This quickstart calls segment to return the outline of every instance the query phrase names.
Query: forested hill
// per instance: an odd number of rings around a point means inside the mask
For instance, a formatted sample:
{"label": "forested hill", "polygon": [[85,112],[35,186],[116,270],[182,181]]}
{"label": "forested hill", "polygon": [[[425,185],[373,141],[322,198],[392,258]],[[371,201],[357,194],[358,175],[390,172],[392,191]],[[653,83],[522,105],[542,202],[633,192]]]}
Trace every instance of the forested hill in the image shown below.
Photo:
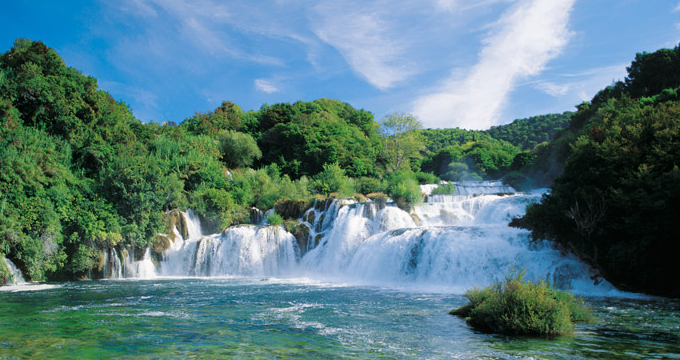
{"label": "forested hill", "polygon": [[538,151],[534,162],[525,166],[522,171],[530,177],[545,172],[550,163],[561,163],[564,170],[552,186],[552,190],[539,204],[530,207],[523,218],[515,220],[512,224],[530,229],[535,239],[551,239],[564,250],[575,254],[599,270],[599,274],[618,286],[628,290],[680,297],[680,264],[677,260],[678,248],[677,224],[680,214],[680,47],[648,53],[638,53],[629,67],[627,77],[600,91],[591,101],[581,104],[572,118],[569,128],[561,133],[553,142]]}
{"label": "forested hill", "polygon": [[515,120],[509,124],[491,127],[483,132],[495,139],[507,141],[523,150],[530,150],[540,143],[552,141],[558,132],[568,127],[572,116],[574,112],[566,112],[559,114],[550,114],[535,116],[528,118]]}

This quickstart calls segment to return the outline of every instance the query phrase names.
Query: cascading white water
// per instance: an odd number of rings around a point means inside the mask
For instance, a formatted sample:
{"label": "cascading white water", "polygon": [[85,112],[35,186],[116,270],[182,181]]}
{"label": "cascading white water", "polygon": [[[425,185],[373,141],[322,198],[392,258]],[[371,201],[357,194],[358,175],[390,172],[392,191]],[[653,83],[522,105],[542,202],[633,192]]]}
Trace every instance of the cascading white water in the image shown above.
{"label": "cascading white water", "polygon": [[124,263],[124,270],[125,277],[132,278],[153,278],[157,276],[156,267],[153,262],[151,258],[151,253],[149,248],[146,248],[143,256],[141,260],[135,261],[135,256],[134,252],[128,252],[127,256]]}
{"label": "cascading white water", "polygon": [[527,205],[540,199],[541,193],[522,194],[499,182],[456,183],[461,194],[428,196],[426,203],[415,206],[410,213],[390,204],[356,203],[347,200],[320,202],[306,212],[299,224],[309,229],[309,237],[298,246],[299,240],[279,226],[243,226],[231,227],[221,234],[203,236],[198,217],[191,212],[183,213],[186,239],[178,228],[174,229],[174,241],[165,252],[158,268],[154,268],[148,253],[133,271],[124,270],[126,276],[148,277],[157,275],[166,276],[301,276],[323,280],[350,283],[431,288],[457,292],[476,286],[482,286],[502,279],[516,270],[525,269],[527,278],[534,280],[544,279],[561,288],[569,288],[578,293],[603,295],[616,292],[607,282],[595,286],[590,278],[590,268],[572,256],[566,256],[545,243],[530,242],[528,231],[507,227],[509,220],[523,214]]}
{"label": "cascading white water", "polygon": [[[561,288],[571,289],[578,293],[593,294],[615,293],[614,287],[606,283],[595,286],[590,278],[591,270],[575,258],[563,255],[548,244],[530,242],[528,231],[507,227],[512,218],[523,214],[527,205],[540,199],[540,194],[524,194],[496,195],[498,189],[510,191],[494,184],[481,183],[477,188],[488,190],[492,194],[470,195],[433,195],[425,203],[414,207],[410,214],[391,205],[370,216],[366,216],[366,208],[375,204],[358,204],[339,208],[334,216],[329,214],[333,225],[328,229],[317,247],[311,250],[300,260],[300,270],[304,275],[335,281],[380,285],[407,286],[442,289],[448,291],[461,292],[471,287],[486,285],[503,279],[514,271],[525,270],[527,279],[546,280]],[[419,225],[415,226],[412,216]]]}
{"label": "cascading white water", "polygon": [[6,258],[3,258],[4,261],[6,265],[10,272],[10,277],[5,284],[6,285],[17,285],[24,284],[26,283],[21,272],[12,261]]}
{"label": "cascading white water", "polygon": [[296,260],[295,238],[281,227],[241,226],[229,228],[222,234],[175,240],[176,245],[165,253],[165,258],[161,263],[161,275],[168,276],[223,276],[228,275],[251,276],[265,276],[284,275],[290,272]]}
{"label": "cascading white water", "polygon": [[501,181],[463,181],[459,182],[453,182],[456,189],[455,195],[490,194],[501,194],[516,193],[517,191],[510,186],[505,184]]}
{"label": "cascading white water", "polygon": [[114,247],[110,247],[104,254],[104,261],[103,272],[104,278],[111,279],[117,279],[123,277],[123,267],[119,256],[117,251]]}

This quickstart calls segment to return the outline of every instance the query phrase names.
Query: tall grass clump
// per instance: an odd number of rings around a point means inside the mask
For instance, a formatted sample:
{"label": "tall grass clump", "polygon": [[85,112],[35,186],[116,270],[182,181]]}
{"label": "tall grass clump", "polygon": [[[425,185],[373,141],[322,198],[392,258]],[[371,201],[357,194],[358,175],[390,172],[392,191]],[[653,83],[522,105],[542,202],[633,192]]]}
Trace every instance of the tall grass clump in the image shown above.
{"label": "tall grass clump", "polygon": [[496,283],[488,287],[469,290],[465,294],[470,304],[451,311],[450,314],[464,317],[468,324],[484,332],[520,335],[560,335],[572,332],[576,323],[589,323],[595,321],[588,307],[584,305],[583,300],[569,293],[550,288],[543,280],[536,283],[523,279],[524,273],[520,272],[512,276],[507,277],[504,282]]}

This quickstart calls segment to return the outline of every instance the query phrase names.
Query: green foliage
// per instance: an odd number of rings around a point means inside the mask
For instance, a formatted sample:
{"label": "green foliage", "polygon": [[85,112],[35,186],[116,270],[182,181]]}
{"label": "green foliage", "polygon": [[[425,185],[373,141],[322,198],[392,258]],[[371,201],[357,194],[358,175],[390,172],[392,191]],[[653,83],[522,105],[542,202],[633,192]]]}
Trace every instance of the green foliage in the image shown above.
{"label": "green foliage", "polygon": [[416,172],[415,175],[417,180],[419,184],[435,184],[440,182],[440,179],[435,175],[431,173],[423,172]]}
{"label": "green foliage", "polygon": [[625,90],[632,98],[638,98],[655,95],[660,93],[665,89],[673,89],[680,86],[680,45],[672,49],[661,49],[652,53],[645,52],[636,54],[635,59],[627,69],[628,75],[625,81]]}
{"label": "green foliage", "polygon": [[[628,290],[670,296],[680,296],[680,280],[666,275],[680,273],[680,266],[671,250],[678,243],[673,233],[680,214],[680,195],[678,162],[680,151],[677,141],[680,136],[680,103],[672,95],[677,85],[677,47],[672,50],[661,50],[652,54],[639,54],[631,67],[625,83],[619,83],[598,93],[591,103],[583,103],[573,117],[570,130],[550,145],[553,154],[568,147],[569,151],[560,155],[566,159],[562,176],[554,182],[551,192],[539,204],[529,207],[524,218],[514,220],[512,224],[530,229],[534,239],[551,239],[558,247],[575,254],[598,270],[600,275],[619,287]],[[672,86],[661,102],[636,98],[642,95],[652,100],[665,86]],[[542,162],[546,155],[537,153],[536,163]]]}
{"label": "green foliage", "polygon": [[324,170],[315,176],[311,184],[312,189],[317,193],[325,195],[328,195],[332,193],[337,193],[343,197],[348,197],[355,193],[355,188],[353,180],[347,177],[344,171],[337,163],[323,165]]}
{"label": "green foliage", "polygon": [[220,149],[222,154],[222,160],[229,168],[244,167],[252,165],[254,161],[261,158],[262,154],[255,141],[250,135],[232,131],[223,131],[219,136]]}
{"label": "green foliage", "polygon": [[225,131],[242,131],[246,125],[246,115],[239,106],[231,102],[225,101],[221,105],[212,112],[203,113],[199,113],[181,123],[181,127],[187,131],[195,135],[207,135],[212,137],[216,137],[221,133]]}
{"label": "green foliage", "polygon": [[371,114],[363,110],[353,109],[349,104],[327,99],[320,99],[313,102],[297,102],[293,104],[277,104],[270,106],[266,105],[251,115],[257,119],[258,126],[249,130],[252,136],[256,139],[263,154],[260,164],[277,164],[283,173],[295,179],[304,175],[309,176],[322,172],[324,164],[337,163],[352,177],[365,176],[376,176],[378,169],[376,165],[380,147],[380,139],[377,133],[377,126]]}
{"label": "green foliage", "polygon": [[233,173],[233,179],[228,188],[238,203],[256,207],[260,209],[271,209],[279,199],[297,199],[306,198],[309,194],[309,181],[305,176],[295,181],[291,180],[288,175],[280,175],[278,166],[273,164],[258,170],[246,169],[242,171],[237,171]]}
{"label": "green foliage", "polygon": [[230,193],[223,189],[207,188],[201,187],[192,194],[192,201],[193,207],[198,213],[203,214],[211,221],[213,226],[217,226],[220,231],[232,225],[244,222],[249,217],[249,213],[235,203]]}
{"label": "green foliage", "polygon": [[412,205],[422,203],[424,197],[413,172],[403,170],[391,174],[388,180],[388,186],[387,193],[397,204],[401,208],[406,210],[410,208]]}
{"label": "green foliage", "polygon": [[519,152],[518,148],[507,142],[491,139],[484,139],[471,142],[443,147],[436,153],[429,153],[421,166],[423,170],[432,172],[445,180],[454,181],[479,179],[483,177],[498,178],[509,170],[514,158]]}
{"label": "green foliage", "polygon": [[450,183],[444,183],[446,184],[441,184],[437,187],[433,189],[431,193],[432,195],[445,194],[455,194],[456,188],[454,184]]}
{"label": "green foliage", "polygon": [[267,216],[267,223],[270,225],[275,226],[279,226],[284,224],[284,220],[283,217],[275,212],[273,212],[268,215]]}
{"label": "green foliage", "polygon": [[425,150],[425,140],[421,133],[422,125],[419,120],[412,115],[407,114],[393,113],[382,119],[381,124],[381,133],[383,136],[383,155],[386,160],[386,169],[391,172],[397,171],[410,168],[410,162],[420,157],[420,151]]}
{"label": "green foliage", "polygon": [[525,280],[521,272],[501,282],[485,288],[468,290],[465,294],[471,304],[452,311],[451,314],[461,316],[466,318],[467,323],[483,331],[503,334],[558,335],[573,331],[574,323],[585,323],[594,321],[590,310],[583,304],[583,300],[571,294],[549,288],[546,283],[542,281],[535,283]]}
{"label": "green foliage", "polygon": [[356,180],[356,187],[358,192],[362,194],[366,194],[385,191],[386,186],[385,182],[375,178],[369,177],[361,177]]}
{"label": "green foliage", "polygon": [[568,128],[573,112],[565,112],[561,114],[549,114],[536,116],[524,119],[519,119],[515,120],[510,124],[492,127],[484,132],[492,137],[493,139],[506,141],[521,149],[530,150],[540,143],[552,141],[559,131]]}

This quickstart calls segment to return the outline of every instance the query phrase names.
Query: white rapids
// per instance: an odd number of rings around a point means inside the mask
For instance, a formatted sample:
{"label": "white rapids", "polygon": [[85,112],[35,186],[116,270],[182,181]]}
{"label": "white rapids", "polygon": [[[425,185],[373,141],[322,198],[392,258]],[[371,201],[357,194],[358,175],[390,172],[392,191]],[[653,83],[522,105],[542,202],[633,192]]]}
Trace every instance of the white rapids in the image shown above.
{"label": "white rapids", "polygon": [[618,291],[605,281],[596,286],[590,278],[594,271],[574,257],[563,254],[546,243],[530,241],[529,231],[508,227],[511,218],[523,215],[527,205],[539,200],[542,193],[520,194],[510,187],[496,182],[456,183],[456,195],[430,195],[426,201],[407,212],[391,204],[359,203],[344,200],[317,203],[304,214],[298,225],[309,228],[309,237],[302,242],[281,226],[243,225],[229,228],[220,234],[202,235],[199,218],[190,211],[183,214],[188,228],[186,240],[175,228],[174,241],[162,255],[161,261],[155,266],[150,259],[130,263],[133,271],[122,270],[125,277],[183,276],[255,276],[305,278],[336,283],[423,289],[459,293],[476,286],[483,286],[502,279],[516,271],[523,270],[530,280],[545,280],[562,289],[569,289],[576,293],[592,295],[619,295]]}

